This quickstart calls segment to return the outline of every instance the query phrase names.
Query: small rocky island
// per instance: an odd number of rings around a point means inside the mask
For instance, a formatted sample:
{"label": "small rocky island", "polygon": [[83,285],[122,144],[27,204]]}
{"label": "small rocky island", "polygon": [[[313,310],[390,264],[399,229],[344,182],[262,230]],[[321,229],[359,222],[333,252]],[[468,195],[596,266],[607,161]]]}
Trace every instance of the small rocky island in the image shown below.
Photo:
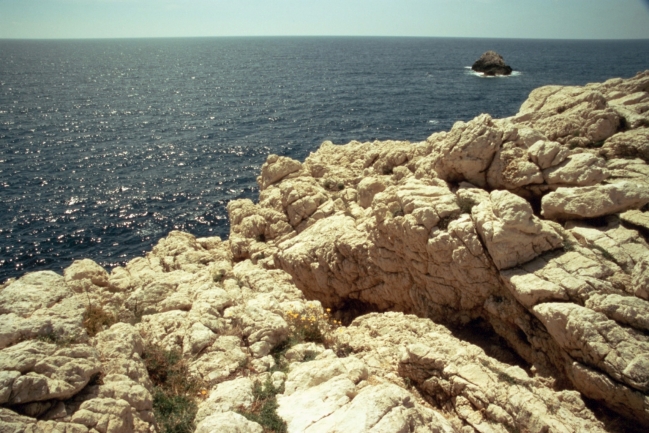
{"label": "small rocky island", "polygon": [[515,116],[498,120],[484,114],[419,142],[399,141],[351,142],[342,146],[327,142],[303,161],[270,154],[259,172],[259,200],[235,199],[227,204],[231,230],[228,240],[173,231],[146,254],[108,272],[90,259],[76,261],[61,274],[49,271],[33,272],[0,284],[0,433],[326,433],[341,432],[476,433],[543,432],[634,433],[649,430],[649,70],[628,79],[614,79],[581,87],[546,86],[533,91]]}
{"label": "small rocky island", "polygon": [[486,51],[472,66],[472,70],[482,73],[487,76],[510,75],[512,72],[512,68],[506,64],[502,56],[494,51]]}

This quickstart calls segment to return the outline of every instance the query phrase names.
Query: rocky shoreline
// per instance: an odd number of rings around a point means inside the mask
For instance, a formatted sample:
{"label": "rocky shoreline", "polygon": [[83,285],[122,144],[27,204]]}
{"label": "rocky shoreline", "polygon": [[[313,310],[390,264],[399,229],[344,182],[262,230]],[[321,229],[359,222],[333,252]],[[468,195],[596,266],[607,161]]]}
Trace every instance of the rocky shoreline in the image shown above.
{"label": "rocky shoreline", "polygon": [[38,271],[0,285],[0,432],[283,432],[619,432],[649,427],[649,75],[649,70],[632,77],[578,87],[546,86],[533,91],[516,116],[496,120],[485,114],[417,143],[391,141],[337,145],[326,142],[303,162],[271,154],[261,169],[259,203],[240,199],[227,204],[232,230],[228,241],[173,231],[147,254],[109,272],[90,260],[77,261],[61,274]]}

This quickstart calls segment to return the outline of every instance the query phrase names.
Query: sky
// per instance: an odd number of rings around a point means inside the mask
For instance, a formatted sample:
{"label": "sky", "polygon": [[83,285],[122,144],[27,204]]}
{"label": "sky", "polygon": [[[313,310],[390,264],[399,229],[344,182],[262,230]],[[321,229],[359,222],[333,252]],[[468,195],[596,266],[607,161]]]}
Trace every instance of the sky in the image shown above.
{"label": "sky", "polygon": [[328,35],[336,36],[400,36],[589,39],[649,39],[649,0],[150,0],[0,0],[0,38],[117,38],[164,37],[243,36]]}

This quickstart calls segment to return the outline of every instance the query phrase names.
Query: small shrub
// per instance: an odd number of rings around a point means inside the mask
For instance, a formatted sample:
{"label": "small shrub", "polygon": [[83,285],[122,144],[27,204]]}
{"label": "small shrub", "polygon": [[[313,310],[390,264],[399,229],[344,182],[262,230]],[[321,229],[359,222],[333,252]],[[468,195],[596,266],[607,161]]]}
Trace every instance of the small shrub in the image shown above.
{"label": "small shrub", "polygon": [[89,336],[93,337],[100,332],[108,328],[117,322],[115,316],[107,312],[100,306],[95,306],[89,303],[85,310],[83,317],[83,326],[86,330]]}
{"label": "small shrub", "polygon": [[333,319],[330,315],[330,309],[322,310],[317,306],[308,304],[306,310],[301,313],[290,311],[286,314],[286,319],[291,329],[291,337],[298,343],[305,342],[326,343],[328,338],[331,338],[335,329],[341,325],[341,322]]}
{"label": "small shrub", "polygon": [[154,384],[153,401],[154,414],[161,429],[161,433],[189,433],[195,430],[194,419],[197,412],[197,407],[194,396],[198,394],[204,396],[208,393],[202,386],[202,382],[191,377],[188,368],[188,363],[177,350],[165,350],[158,346],[150,345],[145,347],[143,354],[143,359],[151,380]]}
{"label": "small shrub", "polygon": [[477,203],[473,200],[468,197],[463,197],[458,199],[458,205],[460,208],[462,213],[464,213],[471,214],[473,207],[477,205]]}
{"label": "small shrub", "polygon": [[153,395],[153,407],[156,420],[162,433],[190,433],[195,430],[194,419],[197,412],[197,406],[195,402],[185,395],[174,395],[166,392],[159,388],[155,388]]}
{"label": "small shrub", "polygon": [[75,339],[70,337],[66,338],[52,331],[48,333],[40,335],[36,338],[36,340],[56,345],[62,347],[70,345],[75,343]]}
{"label": "small shrub", "polygon": [[437,225],[437,227],[441,230],[446,230],[451,222],[458,219],[461,216],[457,214],[453,214],[455,215],[450,215],[446,217],[440,219],[440,220]]}
{"label": "small shrub", "polygon": [[250,410],[240,410],[237,412],[249,420],[260,424],[263,428],[265,432],[270,432],[285,433],[287,430],[287,426],[284,420],[279,417],[276,412],[278,405],[276,398],[277,394],[283,391],[283,386],[278,388],[275,387],[269,377],[263,385],[258,381],[254,381],[253,390],[254,401]]}
{"label": "small shrub", "polygon": [[213,276],[212,274],[213,281],[217,283],[221,282],[224,278],[226,271],[222,269],[217,270],[219,271],[214,272]]}
{"label": "small shrub", "polygon": [[563,246],[564,251],[568,252],[576,250],[574,245],[568,238],[564,239]]}

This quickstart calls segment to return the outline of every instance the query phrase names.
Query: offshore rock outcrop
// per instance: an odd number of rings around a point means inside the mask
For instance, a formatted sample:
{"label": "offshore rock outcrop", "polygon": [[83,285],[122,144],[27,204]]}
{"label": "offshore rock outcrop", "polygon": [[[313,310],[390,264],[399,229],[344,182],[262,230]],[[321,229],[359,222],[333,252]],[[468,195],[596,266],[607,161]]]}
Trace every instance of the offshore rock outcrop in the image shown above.
{"label": "offshore rock outcrop", "polygon": [[[649,424],[649,169],[646,156],[649,115],[649,70],[628,80],[616,79],[580,87],[549,86],[534,90],[517,115],[499,120],[484,114],[417,143],[394,141],[337,145],[326,142],[303,162],[271,154],[261,169],[259,203],[241,199],[228,204],[232,232],[228,241],[172,232],[146,255],[108,273],[91,260],[77,261],[63,273],[37,272],[0,285],[0,431],[153,432],[169,429],[160,409],[161,374],[151,362],[156,353],[172,354],[183,363],[182,377],[200,386],[185,396],[197,406],[182,431],[260,432],[271,427],[292,432],[576,432],[623,431]],[[271,400],[264,417],[258,410]]]}
{"label": "offshore rock outcrop", "polygon": [[482,73],[487,76],[510,75],[513,71],[511,67],[506,64],[502,56],[494,51],[486,51],[472,66],[472,70]]}

